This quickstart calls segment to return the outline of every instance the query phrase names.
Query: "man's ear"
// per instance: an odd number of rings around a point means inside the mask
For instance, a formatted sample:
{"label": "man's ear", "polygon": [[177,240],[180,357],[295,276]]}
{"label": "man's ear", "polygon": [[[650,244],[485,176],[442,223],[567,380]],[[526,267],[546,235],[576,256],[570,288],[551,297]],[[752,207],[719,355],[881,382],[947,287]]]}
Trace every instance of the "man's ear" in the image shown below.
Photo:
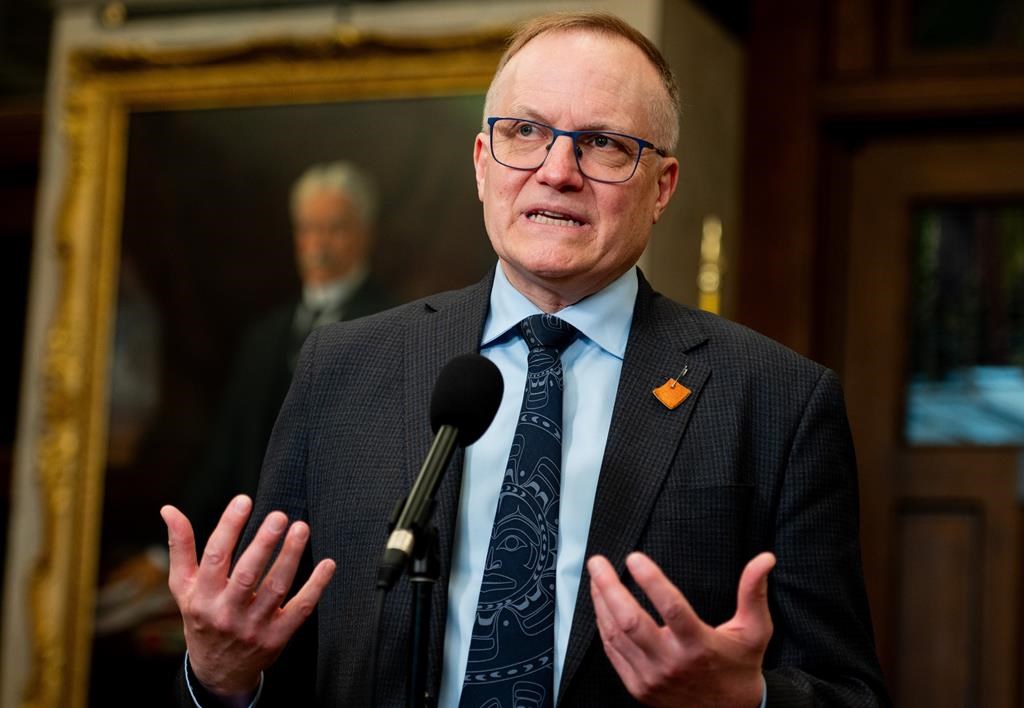
{"label": "man's ear", "polygon": [[667,157],[662,159],[661,171],[658,176],[656,187],[658,191],[657,199],[654,204],[654,209],[652,217],[652,223],[657,223],[668,204],[677,187],[680,166],[678,160],[674,157]]}
{"label": "man's ear", "polygon": [[490,151],[487,143],[488,137],[481,131],[476,137],[473,155],[476,182],[478,194],[478,197],[482,202],[484,193],[486,165],[490,158]]}

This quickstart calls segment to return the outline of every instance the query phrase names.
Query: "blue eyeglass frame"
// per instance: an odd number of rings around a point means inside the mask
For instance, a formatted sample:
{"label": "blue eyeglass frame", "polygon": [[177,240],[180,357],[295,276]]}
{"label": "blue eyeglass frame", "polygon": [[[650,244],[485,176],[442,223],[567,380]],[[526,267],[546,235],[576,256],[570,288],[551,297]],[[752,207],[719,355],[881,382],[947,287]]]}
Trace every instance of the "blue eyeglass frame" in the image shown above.
{"label": "blue eyeglass frame", "polygon": [[[559,137],[566,136],[572,140],[573,152],[580,173],[587,178],[601,183],[616,184],[626,182],[634,176],[645,148],[650,150],[662,157],[667,157],[669,153],[650,142],[634,136],[612,131],[590,129],[573,131],[567,130],[562,130],[541,122],[522,118],[507,116],[491,116],[486,119],[489,129],[489,149],[496,162],[511,169],[530,171],[538,169],[544,164],[552,146]],[[609,135],[632,140],[638,144],[639,150],[631,172],[628,176],[620,180],[609,180],[592,177],[585,172],[580,163],[580,152],[577,142],[578,136],[595,134]],[[541,163],[535,167],[529,168],[517,167],[504,163],[495,156],[493,148],[493,133],[495,123],[501,120],[511,120],[538,126],[551,131],[552,135],[551,142],[546,146],[547,153]]]}

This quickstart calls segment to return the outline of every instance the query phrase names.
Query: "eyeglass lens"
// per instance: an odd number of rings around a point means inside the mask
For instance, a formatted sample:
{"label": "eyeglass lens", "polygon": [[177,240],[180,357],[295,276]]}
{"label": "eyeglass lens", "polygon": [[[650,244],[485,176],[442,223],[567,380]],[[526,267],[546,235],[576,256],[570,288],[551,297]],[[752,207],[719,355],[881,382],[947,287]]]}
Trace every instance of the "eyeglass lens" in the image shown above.
{"label": "eyeglass lens", "polygon": [[[575,142],[576,155],[580,171],[589,178],[605,181],[624,181],[632,176],[638,162],[641,146],[634,138],[613,133],[585,132],[576,135]],[[554,133],[550,127],[542,124],[511,118],[504,118],[493,121],[491,147],[497,161],[509,167],[526,170],[539,168],[544,161],[552,144]]]}

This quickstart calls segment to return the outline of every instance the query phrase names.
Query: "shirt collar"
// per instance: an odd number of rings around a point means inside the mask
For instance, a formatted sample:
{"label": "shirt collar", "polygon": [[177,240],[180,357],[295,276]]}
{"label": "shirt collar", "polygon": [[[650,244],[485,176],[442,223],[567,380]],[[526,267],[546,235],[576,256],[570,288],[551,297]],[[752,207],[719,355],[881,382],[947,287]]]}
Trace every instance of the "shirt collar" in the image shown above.
{"label": "shirt collar", "polygon": [[[630,268],[618,278],[600,291],[558,312],[557,316],[576,327],[583,336],[596,344],[610,354],[620,359],[624,358],[638,289],[638,279],[635,268]],[[500,263],[496,268],[490,298],[490,305],[481,340],[481,348],[492,345],[526,317],[543,312],[510,284]]]}

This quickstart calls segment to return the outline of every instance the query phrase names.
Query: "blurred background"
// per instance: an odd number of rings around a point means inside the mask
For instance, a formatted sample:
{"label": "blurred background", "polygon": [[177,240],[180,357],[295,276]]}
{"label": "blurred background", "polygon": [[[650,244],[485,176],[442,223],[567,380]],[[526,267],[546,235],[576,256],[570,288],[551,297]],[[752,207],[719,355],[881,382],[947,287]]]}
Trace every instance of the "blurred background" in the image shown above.
{"label": "blurred background", "polygon": [[[1023,706],[1024,430],[1024,1],[1008,0],[648,0],[592,3],[624,14],[661,47],[679,74],[684,103],[680,193],[641,263],[657,288],[688,304],[722,313],[836,370],[843,382],[860,465],[864,561],[879,652],[897,706]],[[62,191],[67,60],[74,48],[215,46],[219,38],[244,36],[233,20],[265,37],[294,21],[329,36],[337,27],[361,26],[441,35],[479,30],[543,11],[591,3],[529,1],[480,5],[452,0],[348,3],[164,0],[101,3],[76,0],[0,0],[0,310],[8,344],[0,348],[0,568],[4,578],[2,707],[24,705],[27,685],[39,686],[40,659],[26,649],[29,605],[25,589],[41,539],[33,528],[41,358],[60,280],[54,276],[56,206]],[[139,199],[123,213],[125,228],[146,218],[137,211],[173,194],[173,170],[150,175],[142,167],[178,154],[182,174],[207,158],[203,172],[211,183],[245,182],[256,191],[228,190],[232,210],[282,192],[315,145],[298,148],[291,170],[266,178],[267,161],[245,152],[209,155],[202,147],[243,131],[235,114],[192,116],[156,111],[132,120],[127,177]],[[124,656],[144,650],[177,658],[175,638],[151,627],[133,642],[87,648],[93,705],[106,701],[99,687],[127,671]],[[418,225],[395,217],[384,225],[395,240],[378,262],[382,277],[403,300],[425,294],[436,281],[412,278],[401,264],[418,260]],[[294,275],[268,271],[248,296],[251,317],[295,285]],[[102,507],[105,525],[140,513],[155,520],[155,507],[108,495]],[[468,251],[444,282],[462,286],[491,264],[492,253]],[[429,205],[434,197],[391,163],[391,188]],[[472,130],[478,103],[446,107],[445,121]],[[165,206],[183,229],[204,210],[187,194],[186,204]],[[287,236],[288,216],[284,196],[265,230]],[[231,348],[225,346],[205,371],[215,389]],[[165,668],[157,661],[139,669],[141,680],[158,680]],[[275,137],[272,108],[257,116]],[[444,224],[422,224],[425,234],[452,230]],[[298,120],[338,123],[333,113]],[[471,172],[462,172],[465,185],[473,209]],[[122,274],[120,303],[132,293]],[[471,133],[459,159],[468,166]],[[170,226],[154,239],[174,239]],[[268,259],[289,259],[286,247]]]}

